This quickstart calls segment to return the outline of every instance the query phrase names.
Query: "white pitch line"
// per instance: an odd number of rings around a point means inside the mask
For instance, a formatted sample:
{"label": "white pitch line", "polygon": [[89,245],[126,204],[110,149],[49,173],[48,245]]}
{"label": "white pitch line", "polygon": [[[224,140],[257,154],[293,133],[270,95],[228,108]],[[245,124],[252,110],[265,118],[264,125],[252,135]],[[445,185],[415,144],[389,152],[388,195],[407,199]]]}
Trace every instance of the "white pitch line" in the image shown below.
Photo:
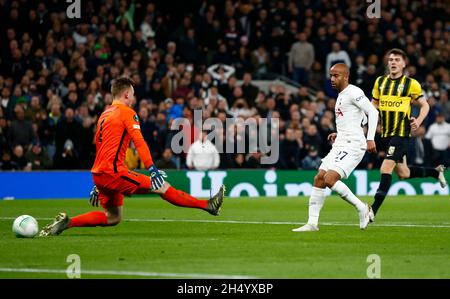
{"label": "white pitch line", "polygon": [[[124,221],[137,222],[181,222],[204,223],[214,223],[237,224],[254,224],[261,225],[259,224],[274,225],[301,225],[306,224],[301,222],[291,222],[269,221],[249,221],[227,220],[217,220],[183,219],[127,219]],[[387,223],[383,224],[373,224],[374,226],[385,227],[413,227],[436,228],[450,228],[450,225],[414,224],[392,223]],[[359,226],[359,224],[344,223],[334,222],[325,222],[320,225],[331,226]]]}
{"label": "white pitch line", "polygon": [[[133,218],[129,219],[125,219],[124,221],[135,222],[174,222],[197,223],[213,223],[236,224],[275,225],[299,225],[306,224],[301,222],[271,221],[251,221],[229,220],[213,220],[191,219],[146,219]],[[450,225],[419,224],[401,223],[375,223],[370,226],[383,227],[403,227],[426,228],[450,228]],[[329,226],[359,226],[359,224],[355,223],[327,222],[324,222],[320,225]],[[14,217],[0,217],[0,221],[3,220],[14,220]],[[52,220],[55,218],[36,218],[39,220]]]}
{"label": "white pitch line", "polygon": [[[154,272],[132,271],[99,270],[81,270],[81,275],[85,274],[94,275],[105,275],[128,276],[157,277],[180,278],[195,278],[202,279],[200,278],[221,279],[256,279],[257,277],[234,275],[211,274],[189,273],[176,273]],[[56,269],[23,268],[0,268],[0,272],[41,273],[52,273],[63,274],[67,273],[66,270]]]}

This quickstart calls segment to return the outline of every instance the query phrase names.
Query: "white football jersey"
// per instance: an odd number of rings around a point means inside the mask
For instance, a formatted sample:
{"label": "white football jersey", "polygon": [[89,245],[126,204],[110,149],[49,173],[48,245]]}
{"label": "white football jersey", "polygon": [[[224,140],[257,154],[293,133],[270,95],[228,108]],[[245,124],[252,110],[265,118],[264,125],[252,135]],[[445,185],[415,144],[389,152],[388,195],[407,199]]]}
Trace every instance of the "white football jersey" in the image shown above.
{"label": "white football jersey", "polygon": [[[367,147],[366,140],[362,126],[367,123],[367,115],[372,110],[376,110],[360,88],[350,83],[345,89],[340,92],[336,101],[335,112],[337,135],[334,145],[338,146],[357,147],[364,149]],[[372,134],[368,134],[369,139],[373,140],[373,136],[369,137]],[[375,120],[375,128],[376,126],[377,119]]]}

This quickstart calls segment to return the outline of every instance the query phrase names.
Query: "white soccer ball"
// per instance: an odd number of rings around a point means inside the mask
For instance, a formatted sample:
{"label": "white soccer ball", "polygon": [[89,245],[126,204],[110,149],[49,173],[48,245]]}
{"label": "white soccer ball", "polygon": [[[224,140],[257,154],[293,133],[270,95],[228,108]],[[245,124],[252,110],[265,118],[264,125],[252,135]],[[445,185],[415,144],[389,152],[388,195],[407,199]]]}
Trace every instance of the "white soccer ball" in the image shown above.
{"label": "white soccer ball", "polygon": [[28,238],[32,238],[37,234],[39,229],[37,220],[33,217],[28,215],[22,215],[17,218],[14,221],[12,228],[13,233],[18,237]]}

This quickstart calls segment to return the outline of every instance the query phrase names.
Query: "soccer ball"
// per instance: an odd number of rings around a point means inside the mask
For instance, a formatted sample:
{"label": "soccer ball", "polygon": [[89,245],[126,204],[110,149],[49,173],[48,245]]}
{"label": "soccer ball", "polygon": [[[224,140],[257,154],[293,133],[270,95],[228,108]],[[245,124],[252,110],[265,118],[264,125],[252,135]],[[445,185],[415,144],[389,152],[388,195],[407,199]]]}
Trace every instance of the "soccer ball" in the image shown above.
{"label": "soccer ball", "polygon": [[27,238],[32,238],[37,234],[39,229],[37,220],[33,217],[28,215],[21,215],[15,219],[12,228],[13,233],[18,237]]}

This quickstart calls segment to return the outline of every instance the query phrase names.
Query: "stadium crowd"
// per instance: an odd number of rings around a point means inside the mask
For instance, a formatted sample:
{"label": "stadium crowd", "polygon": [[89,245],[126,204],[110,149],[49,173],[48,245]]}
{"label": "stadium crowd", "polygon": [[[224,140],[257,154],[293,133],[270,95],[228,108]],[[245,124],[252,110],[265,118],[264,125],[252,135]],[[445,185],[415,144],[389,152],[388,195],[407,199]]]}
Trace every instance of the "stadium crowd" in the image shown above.
{"label": "stadium crowd", "polygon": [[[68,19],[66,15],[67,2],[54,0],[42,1],[4,0],[0,2],[1,41],[0,46],[0,170],[89,169],[95,157],[94,138],[97,118],[112,101],[110,91],[111,81],[121,76],[128,76],[134,79],[136,99],[135,109],[140,119],[141,130],[158,168],[193,168],[196,164],[191,156],[186,164],[189,146],[180,154],[173,153],[170,146],[174,131],[169,129],[175,119],[182,117],[192,122],[194,109],[203,109],[203,118],[216,117],[224,122],[226,118],[280,118],[280,160],[274,165],[261,165],[261,153],[220,153],[220,163],[214,162],[211,168],[249,168],[276,167],[282,169],[315,169],[332,146],[325,141],[328,134],[334,131],[334,106],[336,95],[329,84],[328,69],[333,63],[344,62],[351,67],[350,82],[362,88],[369,98],[375,79],[384,73],[384,53],[394,47],[404,49],[410,59],[406,73],[421,83],[431,109],[423,126],[412,135],[410,163],[429,166],[450,163],[450,104],[449,100],[450,78],[450,8],[445,1],[404,0],[382,0],[380,18],[366,18],[367,2],[354,0],[288,1],[241,0],[213,1],[194,1],[184,6],[183,12],[168,9],[163,1],[83,0],[82,19]],[[255,79],[272,79],[283,75],[298,83],[298,92],[291,93],[281,85],[273,84],[267,92],[255,85]],[[359,167],[370,169],[379,167],[385,152],[365,156]],[[130,168],[142,167],[136,152],[132,145],[128,150],[126,161]],[[223,137],[238,139],[239,125]],[[192,127],[191,144],[202,134],[197,128]]]}

